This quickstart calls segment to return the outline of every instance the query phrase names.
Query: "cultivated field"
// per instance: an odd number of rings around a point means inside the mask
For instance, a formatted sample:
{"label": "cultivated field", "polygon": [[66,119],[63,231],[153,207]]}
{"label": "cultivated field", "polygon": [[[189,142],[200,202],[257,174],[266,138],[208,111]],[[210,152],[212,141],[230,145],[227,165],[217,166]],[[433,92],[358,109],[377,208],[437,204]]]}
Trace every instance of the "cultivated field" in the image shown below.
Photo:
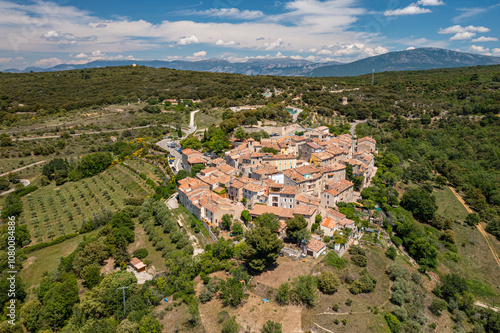
{"label": "cultivated field", "polygon": [[92,217],[94,213],[99,213],[102,209],[117,210],[124,207],[123,199],[129,197],[145,197],[153,191],[139,177],[123,167],[118,165],[113,167],[99,175],[76,182],[69,182],[57,187],[53,184],[42,188],[23,198],[25,210],[21,218],[21,223],[27,224],[34,243],[50,240],[55,237],[70,233],[77,232],[81,226],[83,219]]}

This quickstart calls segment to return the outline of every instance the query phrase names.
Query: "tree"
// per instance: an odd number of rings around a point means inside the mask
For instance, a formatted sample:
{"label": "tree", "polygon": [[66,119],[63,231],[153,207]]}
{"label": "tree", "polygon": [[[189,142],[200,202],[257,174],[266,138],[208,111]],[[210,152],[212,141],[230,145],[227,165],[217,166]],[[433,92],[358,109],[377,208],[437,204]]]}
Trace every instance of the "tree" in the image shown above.
{"label": "tree", "polygon": [[242,235],[243,233],[243,228],[241,224],[242,223],[234,223],[231,228],[232,233],[236,235]]}
{"label": "tree", "polygon": [[277,291],[276,300],[277,303],[281,305],[285,305],[288,304],[290,295],[290,288],[288,282],[283,282],[279,287]]}
{"label": "tree", "polygon": [[318,277],[318,289],[325,294],[331,294],[335,293],[340,285],[340,280],[337,275],[332,272],[328,271],[323,271]]}
{"label": "tree", "polygon": [[248,210],[243,210],[241,214],[241,218],[243,222],[248,223],[251,219],[251,217]]}
{"label": "tree", "polygon": [[140,320],[139,325],[139,333],[161,333],[163,328],[163,326],[160,322],[150,315],[146,315]]}
{"label": "tree", "polygon": [[33,300],[24,304],[20,311],[21,321],[25,328],[30,332],[36,332],[41,327],[42,323],[40,315],[41,311],[42,305],[38,300]]}
{"label": "tree", "polygon": [[236,307],[241,303],[245,295],[243,290],[244,286],[237,278],[231,278],[221,283],[220,289],[221,293],[222,302],[225,306],[229,306]]}
{"label": "tree", "polygon": [[282,325],[279,323],[274,322],[270,320],[268,320],[264,325],[262,329],[261,328],[261,333],[282,333]]}
{"label": "tree", "polygon": [[240,327],[236,322],[234,317],[228,319],[223,322],[222,329],[221,333],[238,333]]}
{"label": "tree", "polygon": [[190,176],[192,177],[196,177],[196,176],[201,170],[205,169],[205,165],[203,164],[194,164],[191,169],[191,173]]}
{"label": "tree", "polygon": [[222,217],[221,223],[223,228],[226,230],[230,230],[231,229],[232,221],[232,216],[229,214],[224,214]]}
{"label": "tree", "polygon": [[301,231],[307,228],[308,224],[303,215],[295,215],[295,217],[290,219],[287,219],[286,224],[287,222],[287,228],[286,230],[287,236],[293,239],[297,242],[300,242],[303,238],[304,240],[304,233],[302,232]]}
{"label": "tree", "polygon": [[263,153],[272,153],[274,155],[278,154],[280,152],[276,149],[271,147],[265,147],[261,148],[260,152]]}
{"label": "tree", "polygon": [[283,247],[283,242],[278,238],[276,233],[265,227],[257,227],[245,234],[247,247],[247,251],[246,262],[251,269],[258,271],[262,271],[265,269],[266,265],[274,263],[277,259],[280,252]]}
{"label": "tree", "polygon": [[440,317],[443,310],[444,310],[447,308],[447,304],[444,300],[436,298],[435,297],[432,301],[431,306],[430,304],[429,309],[435,316]]}
{"label": "tree", "polygon": [[386,256],[391,259],[394,260],[395,260],[395,259],[397,255],[397,250],[393,247],[389,247],[386,251]]}
{"label": "tree", "polygon": [[87,288],[92,289],[92,288],[100,283],[102,279],[102,275],[100,273],[100,266],[96,264],[90,264],[92,265],[85,266],[80,274],[83,279],[85,280],[85,284]]}
{"label": "tree", "polygon": [[437,209],[437,206],[435,197],[424,190],[419,188],[413,188],[405,192],[401,201],[401,206],[407,210],[412,212],[415,218],[422,222],[431,221]]}
{"label": "tree", "polygon": [[239,127],[236,129],[235,136],[236,138],[240,140],[242,140],[246,138],[247,136],[247,134],[243,128]]}
{"label": "tree", "polygon": [[3,147],[12,146],[13,144],[13,142],[9,135],[5,133],[4,133],[0,135],[0,146]]}
{"label": "tree", "polygon": [[313,306],[316,299],[316,282],[314,278],[310,275],[303,275],[294,279],[293,283],[293,287],[291,291],[292,298],[298,303],[301,303],[309,307]]}
{"label": "tree", "polygon": [[474,213],[469,213],[471,214],[468,214],[465,221],[468,225],[473,226],[474,226],[480,223],[480,218],[478,214]]}
{"label": "tree", "polygon": [[180,145],[181,145],[183,149],[185,149],[189,148],[195,150],[200,150],[202,147],[202,145],[200,141],[197,137],[190,137],[180,141]]}
{"label": "tree", "polygon": [[176,176],[176,180],[178,181],[186,178],[190,176],[190,174],[187,170],[183,169],[179,171],[178,172]]}
{"label": "tree", "polygon": [[[279,220],[277,216],[275,214],[269,213],[265,213],[257,217],[254,222],[258,226],[267,228],[271,230],[272,231],[276,232],[279,230],[280,226]],[[243,211],[242,214],[243,216]]]}
{"label": "tree", "polygon": [[4,191],[9,189],[10,185],[10,181],[4,177],[0,177],[0,191]]}

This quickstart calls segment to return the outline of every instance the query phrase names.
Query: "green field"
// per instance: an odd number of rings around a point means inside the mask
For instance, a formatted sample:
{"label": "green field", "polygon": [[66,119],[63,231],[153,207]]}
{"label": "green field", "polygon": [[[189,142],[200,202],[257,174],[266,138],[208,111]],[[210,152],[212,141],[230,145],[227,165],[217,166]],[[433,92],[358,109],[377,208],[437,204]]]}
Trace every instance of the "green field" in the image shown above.
{"label": "green field", "polygon": [[124,162],[125,163],[133,169],[141,173],[145,173],[147,177],[154,181],[159,185],[163,182],[162,181],[159,175],[159,172],[161,175],[161,171],[153,166],[152,164],[145,162],[140,159],[137,158],[133,159],[129,159]]}
{"label": "green field", "polygon": [[77,232],[81,226],[83,219],[92,217],[94,213],[99,213],[102,209],[117,210],[124,206],[124,198],[135,196],[140,197],[145,197],[153,191],[139,177],[123,167],[118,165],[113,167],[99,175],[76,182],[69,182],[57,187],[53,184],[44,187],[23,198],[24,212],[21,218],[21,223],[26,223],[32,236],[33,243],[43,242],[65,234]]}
{"label": "green field", "polygon": [[436,202],[438,206],[437,214],[438,214],[444,217],[448,217],[453,220],[457,220],[464,221],[468,214],[467,210],[465,208],[458,200],[448,187],[444,187],[444,189],[435,189],[432,194],[436,197]]}
{"label": "green field", "polygon": [[218,125],[221,121],[222,119],[223,109],[212,109],[214,110],[209,110],[204,112],[202,111],[196,113],[195,116],[195,123],[196,125],[199,129],[206,128],[213,125]]}
{"label": "green field", "polygon": [[93,232],[87,234],[78,236],[67,240],[61,243],[50,246],[33,252],[29,254],[27,259],[23,264],[23,268],[20,273],[22,279],[28,289],[37,285],[39,282],[44,272],[53,273],[57,268],[60,262],[60,258],[65,257],[72,253],[76,248],[78,244],[82,241],[84,237],[89,237]]}

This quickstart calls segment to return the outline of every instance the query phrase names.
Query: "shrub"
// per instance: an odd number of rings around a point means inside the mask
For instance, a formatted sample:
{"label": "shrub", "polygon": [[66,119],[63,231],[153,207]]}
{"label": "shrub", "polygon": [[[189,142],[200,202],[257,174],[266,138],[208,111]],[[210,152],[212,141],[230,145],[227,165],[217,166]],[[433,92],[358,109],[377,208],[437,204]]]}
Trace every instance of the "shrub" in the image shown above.
{"label": "shrub", "polygon": [[393,260],[397,257],[397,250],[395,248],[391,247],[389,247],[386,251],[386,253],[385,253],[387,257]]}
{"label": "shrub", "polygon": [[357,254],[351,256],[351,261],[356,265],[360,267],[366,267],[367,265],[367,259],[366,257],[362,255]]}
{"label": "shrub", "polygon": [[340,285],[340,280],[337,275],[331,272],[327,271],[322,271],[318,278],[318,289],[322,292],[326,294],[331,294],[335,293]]}
{"label": "shrub", "polygon": [[144,248],[140,248],[133,252],[133,256],[137,258],[142,260],[148,256],[148,251]]}

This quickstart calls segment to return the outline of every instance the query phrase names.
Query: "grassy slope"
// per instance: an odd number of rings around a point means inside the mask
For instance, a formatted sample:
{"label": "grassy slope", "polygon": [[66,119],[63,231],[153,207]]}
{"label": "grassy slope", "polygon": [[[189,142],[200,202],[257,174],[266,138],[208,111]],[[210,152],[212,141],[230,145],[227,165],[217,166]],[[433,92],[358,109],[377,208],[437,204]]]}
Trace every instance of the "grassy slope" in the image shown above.
{"label": "grassy slope", "polygon": [[[456,242],[460,258],[459,262],[454,262],[440,255],[440,264],[438,271],[443,274],[450,273],[456,273],[472,281],[471,286],[473,292],[478,299],[489,302],[500,302],[500,287],[498,284],[498,276],[500,276],[500,269],[494,260],[487,244],[480,232],[475,228],[468,227],[454,222],[452,227],[456,237]],[[458,200],[448,187],[443,190],[437,190],[433,193],[436,197],[436,201],[438,205],[438,214],[448,217],[452,219],[461,221],[465,220],[467,213],[466,209]]]}

